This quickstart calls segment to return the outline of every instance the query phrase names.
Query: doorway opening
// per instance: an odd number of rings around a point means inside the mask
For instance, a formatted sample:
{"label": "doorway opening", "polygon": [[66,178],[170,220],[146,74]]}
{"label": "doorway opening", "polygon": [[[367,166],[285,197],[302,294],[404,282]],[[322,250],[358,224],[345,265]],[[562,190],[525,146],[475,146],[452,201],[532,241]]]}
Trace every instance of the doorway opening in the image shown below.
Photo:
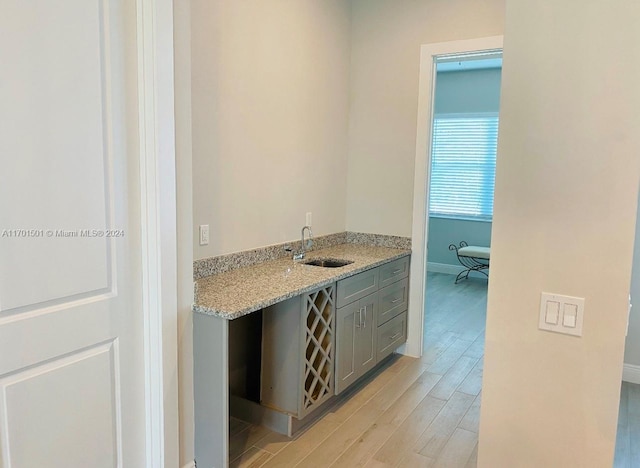
{"label": "doorway opening", "polygon": [[459,415],[455,432],[477,443],[483,367],[488,281],[485,268],[479,271],[459,262],[457,247],[464,245],[490,248],[496,160],[502,60],[502,51],[490,51],[485,53],[457,54],[435,57],[435,78],[432,116],[429,173],[425,220],[428,227],[427,236],[424,313],[423,360],[429,372],[442,375],[441,382],[434,390],[434,397],[461,405],[467,409]]}
{"label": "doorway opening", "polygon": [[[474,466],[478,440],[486,316],[487,280],[478,278],[473,272],[457,285],[455,279],[461,268],[455,252],[448,250],[451,244],[459,246],[461,241],[486,247],[490,245],[491,225],[502,55],[502,36],[472,40],[422,45],[421,53],[420,91],[419,95],[412,237],[412,260],[409,322],[417,325],[410,328],[406,352],[420,357],[429,374],[442,376],[432,390],[434,398],[446,400],[445,407],[462,409],[455,415],[456,423],[450,438],[464,440],[468,451],[462,454],[469,466]],[[468,84],[471,75],[482,75],[486,87],[493,80],[494,103],[484,105],[489,93],[480,85]],[[480,149],[481,157],[472,151],[462,160],[470,143]],[[487,148],[492,148],[493,155],[489,157]],[[444,89],[439,93],[438,80]],[[447,453],[444,449],[437,457]]]}
{"label": "doorway opening", "polygon": [[[638,203],[638,211],[633,258],[632,276],[630,288],[630,304],[629,317],[625,347],[623,371],[623,380],[621,384],[621,389],[614,463],[614,467],[627,467],[640,466],[640,330],[640,203]],[[640,192],[638,201],[640,202]]]}
{"label": "doorway opening", "polygon": [[[436,82],[438,73],[450,73],[455,76],[451,83],[464,82],[465,76],[476,70],[496,68],[501,68],[502,36],[442,43],[426,44],[421,47],[421,54],[414,185],[412,239],[412,258],[410,282],[409,329],[404,354],[416,357],[423,356],[425,301],[428,269],[436,273],[437,263],[449,265],[447,272],[457,274],[461,266],[451,263],[451,258],[456,259],[455,253],[448,250],[448,245],[470,240],[459,237],[468,233],[441,234],[444,244],[444,261],[428,257],[430,249],[441,254],[433,239],[428,242],[430,227],[429,211],[438,211],[443,219],[459,217],[452,223],[445,221],[442,225],[451,227],[460,223],[465,224],[469,216],[484,217],[485,247],[490,237],[490,223],[486,224],[492,210],[493,190],[493,174],[478,175],[472,157],[467,169],[456,171],[456,161],[447,161],[448,146],[451,139],[444,138],[440,153],[443,171],[436,176],[440,178],[436,202],[431,206],[430,188],[432,157],[436,133],[447,135],[446,125],[453,123],[465,123],[471,130],[456,132],[461,139],[478,133],[474,128],[484,127],[485,137],[476,138],[478,144],[486,144],[489,119],[494,118],[494,127],[497,128],[497,104],[487,113],[487,107],[477,107],[484,96],[475,97],[475,111],[465,113],[464,102],[469,87],[458,86],[458,92],[453,91],[449,102],[440,116],[442,125],[437,129],[433,122],[442,107],[442,103],[436,103]],[[479,203],[461,196],[471,183],[471,179],[461,181],[462,188],[457,195],[451,193],[451,175],[466,172],[480,190]],[[490,179],[490,188],[481,188],[480,179]]]}

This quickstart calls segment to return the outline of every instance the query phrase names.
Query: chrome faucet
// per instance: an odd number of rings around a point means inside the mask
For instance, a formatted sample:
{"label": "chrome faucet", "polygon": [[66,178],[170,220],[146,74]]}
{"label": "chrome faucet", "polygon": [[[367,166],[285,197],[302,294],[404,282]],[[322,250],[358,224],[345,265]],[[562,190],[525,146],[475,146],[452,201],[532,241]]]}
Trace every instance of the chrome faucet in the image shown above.
{"label": "chrome faucet", "polygon": [[[311,248],[312,244],[313,233],[312,232],[311,227],[306,225],[302,228],[301,233],[301,251],[293,256],[293,260],[302,260],[305,256],[306,248]],[[308,236],[306,247],[305,244],[305,230],[309,230],[308,231],[309,238]]]}

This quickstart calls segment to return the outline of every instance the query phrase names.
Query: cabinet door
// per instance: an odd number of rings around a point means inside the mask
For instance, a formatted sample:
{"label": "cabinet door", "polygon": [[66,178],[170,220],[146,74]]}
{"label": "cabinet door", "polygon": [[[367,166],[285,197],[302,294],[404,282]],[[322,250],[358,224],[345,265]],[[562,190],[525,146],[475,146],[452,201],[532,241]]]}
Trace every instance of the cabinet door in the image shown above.
{"label": "cabinet door", "polygon": [[340,393],[353,383],[358,377],[358,367],[356,366],[357,346],[358,339],[357,332],[360,326],[359,321],[359,312],[360,302],[354,302],[354,303],[338,309],[336,315],[337,320],[336,327],[336,364],[335,383],[336,395]]}
{"label": "cabinet door", "polygon": [[378,294],[376,293],[368,296],[358,301],[358,308],[356,320],[356,337],[357,344],[356,353],[356,365],[358,378],[371,369],[376,365],[377,322]]}

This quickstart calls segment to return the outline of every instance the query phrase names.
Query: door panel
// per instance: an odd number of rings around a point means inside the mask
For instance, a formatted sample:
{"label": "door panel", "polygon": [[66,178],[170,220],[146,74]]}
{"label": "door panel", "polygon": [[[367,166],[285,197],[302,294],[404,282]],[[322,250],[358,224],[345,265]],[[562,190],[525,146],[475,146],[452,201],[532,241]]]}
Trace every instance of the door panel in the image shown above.
{"label": "door panel", "polygon": [[0,454],[2,467],[145,466],[144,348],[141,284],[138,130],[136,42],[136,3],[129,0],[4,0],[0,12],[0,60],[4,70],[0,86],[0,284],[0,397]]}
{"label": "door panel", "polygon": [[[26,369],[0,379],[0,394],[6,405],[0,406],[0,422],[4,439],[2,446],[11,448],[8,457],[15,466],[76,466],[111,467],[116,465],[117,448],[121,446],[120,434],[118,429],[120,418],[116,365],[117,341],[113,341]],[[49,450],[33,450],[44,441]]]}
{"label": "door panel", "polygon": [[[110,286],[110,238],[81,236],[78,230],[91,229],[103,232],[113,224],[108,220],[109,192],[108,149],[114,146],[107,129],[114,116],[105,105],[104,85],[110,81],[110,71],[104,58],[109,25],[105,24],[101,0],[70,0],[23,2],[3,1],[0,27],[3,44],[11,44],[0,49],[0,62],[6,65],[0,90],[0,105],[3,109],[0,144],[4,176],[0,189],[2,203],[20,206],[20,210],[2,208],[3,240],[0,262],[0,294],[2,311],[108,290]],[[31,243],[25,241],[21,230],[34,230]],[[29,263],[35,268],[21,268]],[[32,287],[44,283],[47,287]]]}
{"label": "door panel", "polygon": [[336,314],[336,379],[335,386],[337,395],[354,382],[358,376],[356,364],[358,320],[358,301],[347,306],[337,309]]}
{"label": "door panel", "polygon": [[358,369],[358,375],[360,376],[367,372],[375,366],[376,362],[376,344],[377,334],[376,329],[378,301],[378,293],[367,296],[358,302],[359,306],[362,310],[363,321],[361,326],[357,331],[357,343],[356,365]]}

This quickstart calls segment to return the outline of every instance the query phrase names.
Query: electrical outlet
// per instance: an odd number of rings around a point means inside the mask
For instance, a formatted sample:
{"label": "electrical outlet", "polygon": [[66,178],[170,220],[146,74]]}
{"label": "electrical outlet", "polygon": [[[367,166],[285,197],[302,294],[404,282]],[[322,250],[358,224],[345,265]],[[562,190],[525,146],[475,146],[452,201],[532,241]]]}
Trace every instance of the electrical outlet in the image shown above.
{"label": "electrical outlet", "polygon": [[202,245],[208,245],[209,243],[209,225],[200,225],[199,228],[199,234],[200,240],[199,244]]}
{"label": "electrical outlet", "polygon": [[306,215],[306,226],[312,227],[312,212],[307,212]]}

